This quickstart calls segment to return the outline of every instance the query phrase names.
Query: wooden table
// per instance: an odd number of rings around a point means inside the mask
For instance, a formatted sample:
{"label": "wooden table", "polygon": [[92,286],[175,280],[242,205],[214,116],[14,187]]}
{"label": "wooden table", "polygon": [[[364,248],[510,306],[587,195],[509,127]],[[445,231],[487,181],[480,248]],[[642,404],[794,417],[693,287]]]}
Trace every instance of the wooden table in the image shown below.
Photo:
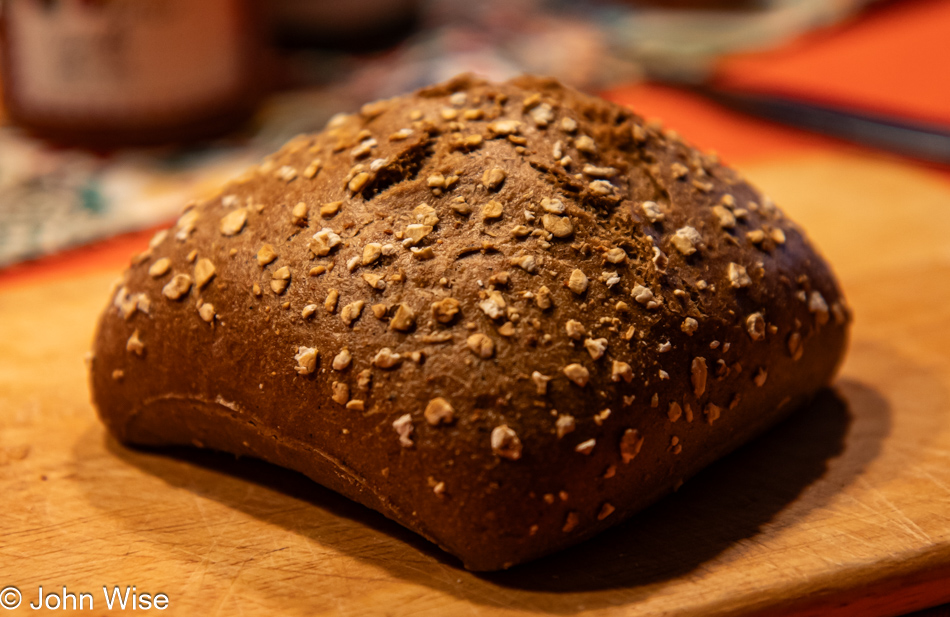
{"label": "wooden table", "polygon": [[16,585],[26,602],[36,600],[37,589],[94,592],[96,614],[106,613],[102,585],[135,585],[138,592],[167,594],[172,615],[505,615],[545,613],[571,615],[895,615],[950,599],[950,176],[875,155],[841,149],[806,150],[746,163],[740,166],[803,226],[837,269],[856,316],[850,352],[834,389],[767,435],[688,482],[676,494],[617,529],[562,554],[503,573],[477,576],[403,528],[290,472],[255,461],[187,450],[154,452],[125,449],[108,438],[89,403],[82,357],[118,266],[73,271],[68,268],[0,285],[0,587]]}

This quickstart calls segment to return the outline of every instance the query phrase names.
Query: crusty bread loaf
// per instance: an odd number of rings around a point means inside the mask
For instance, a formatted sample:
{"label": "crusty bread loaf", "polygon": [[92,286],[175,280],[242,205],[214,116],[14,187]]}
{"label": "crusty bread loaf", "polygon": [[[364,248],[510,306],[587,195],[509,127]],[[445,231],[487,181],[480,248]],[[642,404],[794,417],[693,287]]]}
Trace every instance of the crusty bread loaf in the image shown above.
{"label": "crusty bread loaf", "polygon": [[565,547],[621,521],[786,414],[831,380],[846,347],[849,313],[832,274],[798,228],[736,172],[620,106],[580,94],[549,80],[522,78],[498,85],[463,76],[410,96],[369,104],[356,115],[335,117],[323,133],[298,137],[208,201],[187,206],[178,223],[133,260],[100,320],[91,372],[94,403],[110,431],[122,442],[147,445],[188,444],[258,457],[301,472],[422,534],[478,571],[504,568]]}

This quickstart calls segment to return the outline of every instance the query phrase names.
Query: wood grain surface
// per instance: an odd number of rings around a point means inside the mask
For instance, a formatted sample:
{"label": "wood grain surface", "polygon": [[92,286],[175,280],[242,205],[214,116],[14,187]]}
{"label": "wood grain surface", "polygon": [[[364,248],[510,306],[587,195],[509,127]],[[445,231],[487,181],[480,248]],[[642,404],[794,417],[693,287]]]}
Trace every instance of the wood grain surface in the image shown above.
{"label": "wood grain surface", "polygon": [[135,585],[138,592],[168,594],[172,615],[668,615],[895,615],[950,600],[950,180],[944,175],[866,154],[829,154],[748,167],[744,171],[804,226],[838,271],[856,317],[851,349],[835,387],[768,434],[687,482],[677,493],[618,528],[566,552],[503,573],[476,575],[407,530],[290,472],[260,462],[193,450],[130,450],[109,439],[90,406],[82,358],[115,271],[100,271],[9,286],[0,291],[0,588],[15,584],[23,594],[24,605],[9,614],[37,614],[26,607],[39,589],[94,592],[95,614],[107,614],[102,585]]}

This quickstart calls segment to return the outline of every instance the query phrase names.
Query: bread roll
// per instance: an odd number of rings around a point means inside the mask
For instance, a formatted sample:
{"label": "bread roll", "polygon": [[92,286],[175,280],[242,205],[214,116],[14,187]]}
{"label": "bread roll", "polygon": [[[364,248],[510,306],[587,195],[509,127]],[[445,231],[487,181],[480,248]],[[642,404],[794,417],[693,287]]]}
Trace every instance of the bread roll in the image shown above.
{"label": "bread roll", "polygon": [[573,544],[620,522],[800,405],[831,380],[846,348],[849,313],[832,273],[798,227],[738,173],[623,107],[579,93],[550,80],[527,77],[496,85],[465,76],[409,96],[368,104],[357,114],[335,117],[322,133],[297,137],[207,201],[187,205],[179,221],[132,261],[100,319],[91,371],[93,400],[103,421],[119,442],[154,446],[187,444],[256,457],[296,470],[418,532],[477,571],[506,568]]}

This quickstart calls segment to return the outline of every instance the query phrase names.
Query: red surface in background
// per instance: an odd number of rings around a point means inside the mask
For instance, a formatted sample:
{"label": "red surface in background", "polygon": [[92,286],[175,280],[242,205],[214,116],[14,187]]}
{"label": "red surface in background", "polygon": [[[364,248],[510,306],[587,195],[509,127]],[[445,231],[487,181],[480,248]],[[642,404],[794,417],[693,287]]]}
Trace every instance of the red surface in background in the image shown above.
{"label": "red surface in background", "polygon": [[950,128],[950,0],[905,0],[877,6],[849,22],[807,35],[774,51],[736,56],[727,59],[720,64],[714,84],[721,88],[749,93],[778,95],[814,103],[900,117],[905,119],[938,124]]}
{"label": "red surface in background", "polygon": [[131,256],[145,249],[158,227],[147,230],[124,234],[86,246],[61,252],[35,260],[16,264],[0,271],[0,289],[24,283],[37,283],[52,279],[59,279],[79,275],[96,270],[115,270],[117,277],[121,269],[128,264]]}
{"label": "red surface in background", "polygon": [[726,163],[733,163],[755,159],[764,159],[834,147],[848,147],[842,142],[772,122],[747,116],[711,102],[703,97],[675,88],[653,84],[639,84],[618,88],[602,93],[605,98],[629,107],[647,119],[661,119],[664,127],[675,130],[688,142],[705,151],[715,150]]}

